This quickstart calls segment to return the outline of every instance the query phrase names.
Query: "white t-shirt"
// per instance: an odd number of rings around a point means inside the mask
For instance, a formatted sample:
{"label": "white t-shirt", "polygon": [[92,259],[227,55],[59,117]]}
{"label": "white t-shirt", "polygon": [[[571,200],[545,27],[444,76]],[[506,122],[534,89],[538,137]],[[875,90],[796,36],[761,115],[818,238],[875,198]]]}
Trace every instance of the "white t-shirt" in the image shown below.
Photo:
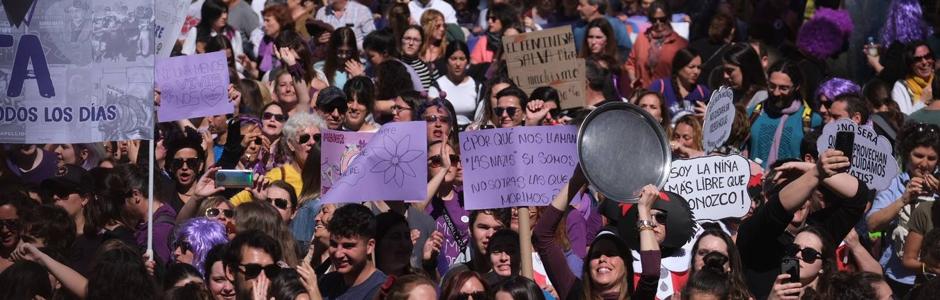
{"label": "white t-shirt", "polygon": [[420,24],[422,14],[428,9],[434,9],[440,12],[444,15],[444,22],[455,24],[457,23],[456,12],[450,4],[442,0],[430,0],[427,6],[422,5],[419,0],[412,0],[409,4],[409,9],[412,20],[416,24]]}
{"label": "white t-shirt", "polygon": [[445,76],[438,78],[437,82],[440,87],[446,94],[446,99],[452,103],[457,114],[457,121],[458,125],[465,125],[470,123],[473,119],[476,107],[477,92],[477,84],[471,77],[467,76],[463,83],[456,85]]}

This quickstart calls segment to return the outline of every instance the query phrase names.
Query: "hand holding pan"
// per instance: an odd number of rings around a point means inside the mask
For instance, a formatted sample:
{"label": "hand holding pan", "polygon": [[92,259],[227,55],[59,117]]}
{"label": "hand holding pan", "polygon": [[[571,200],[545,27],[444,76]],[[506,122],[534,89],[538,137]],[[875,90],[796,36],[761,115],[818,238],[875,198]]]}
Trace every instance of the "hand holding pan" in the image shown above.
{"label": "hand holding pan", "polygon": [[587,116],[579,131],[578,140],[578,149],[581,168],[590,184],[608,198],[621,202],[636,203],[638,199],[635,193],[649,183],[661,189],[667,180],[671,164],[671,153],[668,137],[656,120],[644,110],[637,106],[623,102],[611,102],[598,107]]}

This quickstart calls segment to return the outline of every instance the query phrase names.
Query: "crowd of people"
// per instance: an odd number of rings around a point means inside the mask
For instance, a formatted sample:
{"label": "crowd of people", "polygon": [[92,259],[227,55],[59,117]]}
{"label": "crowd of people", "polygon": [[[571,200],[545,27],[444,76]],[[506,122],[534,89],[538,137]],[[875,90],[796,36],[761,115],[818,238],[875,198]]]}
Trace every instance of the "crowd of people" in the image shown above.
{"label": "crowd of people", "polygon": [[[3,145],[0,159],[0,299],[762,299],[933,299],[940,287],[940,206],[933,204],[940,195],[940,91],[940,80],[935,80],[940,54],[940,6],[935,1],[639,0],[491,0],[328,0],[193,0],[172,56],[225,51],[230,71],[228,95],[235,113],[155,124],[153,140],[74,144]],[[750,159],[749,210],[744,217],[697,221],[684,196],[649,185],[636,192],[637,203],[627,204],[597,192],[578,167],[547,207],[466,210],[458,133],[524,126],[580,126],[590,110],[611,102],[631,102],[649,113],[670,139],[673,160],[716,155],[740,155]],[[321,170],[321,131],[375,132],[390,122],[426,121],[427,128],[427,198],[415,203],[400,199],[344,204],[322,204],[321,182],[331,170]],[[559,90],[547,85],[528,93],[513,81],[501,47],[504,37],[570,25],[579,56],[586,61],[582,107],[562,107]],[[848,172],[854,162],[839,149],[816,150],[824,125],[843,119],[868,127],[889,140],[901,172],[881,191]],[[733,90],[734,120],[726,143],[706,153],[702,146],[703,121],[712,93],[723,86]],[[215,180],[222,170],[249,170],[255,178],[250,186],[234,188]],[[519,214],[528,212],[531,221],[526,229]],[[160,106],[160,86],[154,87],[155,106]]]}

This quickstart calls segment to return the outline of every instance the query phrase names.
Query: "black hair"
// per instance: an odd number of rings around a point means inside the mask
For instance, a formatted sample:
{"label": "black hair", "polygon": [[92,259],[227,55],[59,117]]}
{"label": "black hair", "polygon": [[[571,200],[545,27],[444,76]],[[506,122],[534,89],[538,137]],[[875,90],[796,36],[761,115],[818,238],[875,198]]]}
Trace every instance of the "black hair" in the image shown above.
{"label": "black hair", "polygon": [[347,204],[335,210],[332,220],[328,225],[328,230],[332,236],[351,238],[358,237],[363,240],[367,240],[375,237],[376,229],[376,218],[368,208],[360,204]]}
{"label": "black hair", "polygon": [[197,41],[202,36],[210,36],[213,23],[225,13],[228,13],[228,6],[220,0],[206,0],[201,7],[201,17],[199,22],[196,27],[197,33]]}
{"label": "black hair", "polygon": [[511,257],[510,261],[512,273],[514,275],[518,275],[519,273],[521,261],[521,256],[519,238],[519,234],[507,227],[497,231],[491,236],[486,250],[489,255],[498,252],[504,252]]}
{"label": "black hair", "polygon": [[533,91],[529,97],[530,100],[541,100],[547,102],[555,102],[560,108],[560,96],[557,90],[550,86],[542,86],[537,88]]}
{"label": "black hair", "polygon": [[447,47],[445,50],[445,54],[443,57],[448,60],[453,54],[459,51],[464,53],[465,57],[466,55],[469,60],[470,54],[469,49],[467,44],[463,41],[459,40],[455,40],[448,43]]}
{"label": "black hair", "polygon": [[491,4],[487,12],[487,18],[492,17],[500,21],[502,25],[502,30],[501,35],[507,28],[516,27],[520,24],[519,18],[519,14],[516,9],[508,4],[504,3],[499,3],[497,4]]}
{"label": "black hair", "polygon": [[[282,260],[282,253],[280,245],[277,240],[261,231],[252,229],[238,233],[229,243],[223,262],[226,268],[235,271],[241,263],[242,259],[242,248],[249,247],[259,249],[270,255],[275,262]],[[206,266],[211,269],[211,265],[207,257]]]}
{"label": "black hair", "polygon": [[383,100],[392,99],[405,92],[414,90],[410,75],[402,62],[395,60],[387,60],[375,66],[376,82],[375,88],[377,92],[376,99]]}
{"label": "black hair", "polygon": [[751,95],[758,90],[762,89],[767,86],[767,80],[761,64],[761,59],[758,53],[747,43],[737,43],[730,46],[727,51],[723,54],[722,59],[723,63],[735,65],[741,69],[742,75],[742,91],[749,95],[740,95],[745,98],[734,97],[737,99],[744,99],[748,100]]}
{"label": "black hair", "polygon": [[837,272],[830,277],[828,289],[822,291],[823,299],[858,300],[863,300],[876,299],[878,295],[871,282],[862,278],[864,272]]}
{"label": "black hair", "polygon": [[909,172],[912,170],[907,170],[907,165],[910,160],[910,154],[916,147],[930,147],[940,155],[940,127],[934,124],[912,122],[908,122],[897,135],[897,142],[895,146],[896,152],[901,158],[901,169]]}
{"label": "black hair", "polygon": [[[720,265],[716,268],[711,266],[707,265],[690,277],[681,294],[683,300],[691,299],[695,294],[702,294],[711,295],[718,299],[730,299],[729,277],[727,273],[722,270]],[[714,252],[706,255],[707,259],[709,255],[718,254]]]}
{"label": "black hair", "polygon": [[327,77],[329,85],[334,85],[335,74],[338,69],[344,69],[345,61],[339,61],[338,51],[341,46],[348,46],[352,52],[347,59],[358,61],[360,55],[356,39],[355,32],[349,27],[339,27],[331,35],[328,48],[327,49],[327,55],[323,67],[323,74]]}
{"label": "black hair", "polygon": [[482,101],[484,108],[483,112],[484,116],[484,121],[490,121],[492,118],[492,105],[489,99],[494,97],[492,91],[494,86],[501,84],[507,84],[510,86],[516,86],[516,83],[506,74],[501,73],[497,75],[492,77],[487,80],[483,86],[482,93],[479,93],[479,98],[478,102]]}
{"label": "black hair", "polygon": [[373,31],[367,35],[365,37],[362,44],[363,50],[376,52],[381,54],[385,54],[391,57],[400,57],[398,47],[396,47],[396,39],[393,32],[388,29],[382,29]]}
{"label": "black hair", "polygon": [[497,287],[495,294],[501,292],[509,293],[513,299],[544,300],[545,297],[541,290],[533,280],[520,276],[512,276]]}
{"label": "black hair", "polygon": [[700,56],[697,50],[693,48],[688,47],[680,49],[676,52],[674,57],[672,61],[672,66],[671,73],[673,77],[677,77],[679,72],[686,66],[690,64],[695,58]]}
{"label": "black hair", "polygon": [[306,290],[297,271],[292,268],[282,268],[274,278],[271,278],[271,282],[267,292],[267,297],[277,299],[295,299],[299,294],[306,293]]}
{"label": "black hair", "polygon": [[657,10],[661,10],[665,15],[665,17],[671,20],[672,14],[671,10],[670,10],[668,5],[664,2],[660,0],[657,0],[650,5],[647,11],[647,15],[648,19],[652,20]]}
{"label": "black hair", "polygon": [[119,220],[129,224],[135,224],[126,210],[126,199],[132,196],[132,191],[137,190],[142,196],[146,197],[148,189],[148,171],[145,166],[129,164],[118,164],[105,179],[104,182],[106,189],[104,197],[108,203],[103,206],[102,217],[111,220]]}
{"label": "black hair", "polygon": [[208,300],[213,299],[205,284],[201,284],[196,282],[191,282],[183,286],[177,287],[171,287],[165,294],[164,300]]}
{"label": "black hair", "polygon": [[163,281],[162,282],[164,290],[169,290],[175,286],[179,282],[188,278],[193,277],[202,279],[202,276],[196,268],[192,265],[184,263],[172,263],[167,267],[163,277]]}
{"label": "black hair", "polygon": [[0,273],[0,299],[22,300],[33,299],[37,296],[47,299],[52,299],[54,290],[49,280],[47,270],[41,265],[35,262],[27,260],[18,260],[8,267],[4,272]]}
{"label": "black hair", "polygon": [[375,99],[375,86],[370,78],[363,76],[356,76],[348,80],[342,89],[346,95],[347,103],[355,100],[366,107],[367,114],[371,114],[374,110]]}
{"label": "black hair", "polygon": [[99,252],[88,275],[87,292],[87,299],[158,299],[159,292],[157,284],[148,273],[141,253],[129,245],[116,241],[111,248]]}
{"label": "black hair", "polygon": [[498,208],[496,209],[489,209],[473,210],[469,211],[469,226],[472,228],[479,214],[485,214],[492,215],[495,219],[506,227],[508,227],[511,223],[511,210],[503,208]]}
{"label": "black hair", "polygon": [[411,108],[414,113],[412,113],[412,121],[416,121],[420,119],[420,114],[417,113],[417,111],[422,104],[426,102],[422,98],[421,93],[416,91],[405,91],[398,96]]}
{"label": "black hair", "polygon": [[858,95],[849,93],[851,94],[843,94],[836,97],[832,102],[837,102],[842,101],[846,102],[846,110],[849,117],[857,113],[861,116],[860,124],[866,124],[870,117],[872,110],[869,102],[865,101]]}
{"label": "black hair", "polygon": [[587,0],[588,5],[597,6],[598,13],[603,15],[607,13],[608,4],[608,0]]}
{"label": "black hair", "polygon": [[[792,82],[793,88],[792,92],[798,92],[802,97],[802,86],[804,86],[803,76],[801,71],[797,63],[786,60],[780,60],[772,65],[767,71],[768,81],[771,74],[778,72],[782,73],[788,76]],[[794,96],[798,94],[793,94]]]}
{"label": "black hair", "polygon": [[[299,34],[292,30],[282,30],[274,40],[275,47],[286,47],[297,52],[297,63],[303,68],[302,76],[308,85],[315,78],[316,74],[314,68],[314,59],[311,51],[308,45]],[[276,82],[277,78],[271,79]],[[299,80],[299,78],[295,78],[295,80]]]}
{"label": "black hair", "polygon": [[225,255],[227,251],[227,244],[219,244],[214,246],[208,251],[204,260],[203,267],[204,280],[208,283],[211,279],[212,267],[216,262],[224,262]]}
{"label": "black hair", "polygon": [[586,60],[585,78],[586,78],[588,87],[592,90],[601,92],[604,96],[605,100],[612,99],[620,99],[616,95],[616,91],[613,84],[611,73],[608,69],[602,67],[596,62],[592,60]]}
{"label": "black hair", "polygon": [[801,141],[800,146],[800,161],[808,154],[812,155],[813,159],[818,159],[819,154],[816,145],[816,143],[820,135],[820,130],[813,130],[806,133]]}
{"label": "black hair", "polygon": [[[47,255],[53,253],[60,255],[68,254],[76,236],[76,226],[73,220],[63,208],[53,205],[46,204],[36,207],[29,216],[24,224],[21,239],[26,242],[31,242],[30,239],[35,238],[42,239],[45,245]],[[89,231],[88,235],[95,234]]]}
{"label": "black hair", "polygon": [[514,97],[518,99],[521,108],[525,108],[527,104],[529,99],[525,92],[521,89],[517,87],[510,87],[502,90],[496,95],[497,99],[504,97]]}
{"label": "black hair", "polygon": [[904,66],[903,67],[905,71],[904,76],[912,74],[913,70],[910,66],[913,64],[918,62],[915,57],[916,49],[922,46],[927,47],[930,55],[932,56],[933,50],[925,41],[920,40],[916,41],[913,41],[907,44],[906,45],[903,57]]}

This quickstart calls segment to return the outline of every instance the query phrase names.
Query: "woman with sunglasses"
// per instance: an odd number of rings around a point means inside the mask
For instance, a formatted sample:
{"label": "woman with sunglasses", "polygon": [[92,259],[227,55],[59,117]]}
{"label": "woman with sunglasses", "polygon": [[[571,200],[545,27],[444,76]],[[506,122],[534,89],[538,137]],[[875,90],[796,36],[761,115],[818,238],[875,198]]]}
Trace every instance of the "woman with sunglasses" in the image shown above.
{"label": "woman with sunglasses", "polygon": [[475,121],[467,129],[472,130],[494,128],[498,121],[498,117],[493,114],[492,108],[496,106],[497,99],[496,96],[502,90],[516,85],[507,75],[498,75],[488,79],[483,86],[483,90],[477,105],[477,109],[475,115]]}
{"label": "woman with sunglasses", "polygon": [[[424,202],[415,204],[416,208],[423,210],[433,217],[442,236],[440,245],[435,249],[439,254],[435,263],[440,274],[445,274],[449,266],[458,263],[457,258],[463,255],[470,240],[468,235],[470,216],[468,211],[463,208],[463,196],[456,188],[458,168],[460,160],[454,147],[444,140],[430,142],[428,149],[428,173],[429,177],[427,197]],[[426,254],[429,249],[425,249]]]}
{"label": "woman with sunglasses", "polygon": [[[878,193],[866,217],[869,230],[873,232],[891,229],[889,237],[884,239],[889,242],[879,261],[884,266],[886,279],[896,295],[904,296],[914,283],[916,271],[920,271],[915,261],[908,259],[909,268],[905,268],[905,261],[900,253],[917,245],[918,236],[910,237],[913,218],[912,214],[925,204],[936,199],[940,184],[936,175],[940,156],[940,129],[935,124],[911,123],[904,127],[898,136],[896,150],[901,158],[902,173],[892,180],[888,188]],[[905,239],[910,239],[915,245],[906,246]],[[923,234],[923,227],[918,227],[918,234]],[[905,256],[910,254],[916,256],[916,252],[911,253],[903,252]]]}
{"label": "woman with sunglasses", "polygon": [[282,135],[284,123],[286,123],[289,117],[281,105],[277,103],[269,103],[262,108],[262,112],[260,116],[261,122],[261,131],[263,134],[262,141],[266,140],[267,143],[262,144],[269,146],[275,144]]}
{"label": "woman with sunglasses", "polygon": [[565,124],[570,118],[563,119],[561,115],[560,97],[557,90],[549,86],[543,86],[535,89],[530,96],[526,108],[527,117],[526,121],[526,125],[530,126],[535,125],[539,126]]}
{"label": "woman with sunglasses", "polygon": [[771,300],[786,299],[796,296],[802,299],[814,299],[820,296],[821,292],[826,291],[829,285],[831,277],[837,272],[834,247],[828,236],[821,228],[810,225],[798,231],[792,244],[788,246],[786,259],[795,259],[799,261],[799,279],[790,278],[790,274],[781,274],[776,278],[772,290],[767,299]]}
{"label": "woman with sunglasses", "polygon": [[444,141],[447,142],[455,140],[456,122],[452,107],[447,99],[440,98],[435,99],[425,102],[418,108],[417,113],[421,118],[427,122],[427,138],[429,143]]}
{"label": "woman with sunglasses", "polygon": [[688,41],[677,34],[672,28],[670,22],[671,12],[665,3],[658,1],[651,4],[647,12],[647,16],[651,23],[650,28],[638,37],[624,67],[628,75],[632,87],[636,88],[649,86],[655,78],[668,77],[671,73],[673,59],[677,51],[687,47]]}
{"label": "woman with sunglasses", "polygon": [[518,26],[520,22],[518,13],[515,8],[506,3],[494,4],[488,9],[486,19],[488,26],[485,37],[480,39],[474,47],[470,55],[470,60],[472,64],[480,64],[493,62],[495,57],[495,53],[498,52],[502,45],[501,39],[506,29],[513,27]]}
{"label": "woman with sunglasses", "polygon": [[269,182],[266,178],[262,178],[255,187],[251,189],[252,195],[255,201],[265,201],[270,203],[277,211],[280,217],[286,224],[290,224],[296,211],[297,201],[298,194],[290,184],[282,180],[277,180]]}
{"label": "woman with sunglasses", "polygon": [[[210,196],[201,202],[196,212],[205,218],[218,222],[224,226],[230,239],[235,236],[235,213],[234,206],[225,198],[221,196]],[[184,211],[186,211],[181,209],[180,217],[183,217]]]}
{"label": "woman with sunglasses", "polygon": [[179,225],[176,231],[175,238],[172,244],[174,260],[175,262],[189,264],[196,268],[199,272],[203,272],[204,268],[204,260],[210,249],[217,245],[228,243],[228,239],[225,227],[221,224],[210,219],[201,217],[189,220]]}
{"label": "woman with sunglasses", "polygon": [[904,60],[906,71],[903,78],[899,79],[895,84],[891,92],[891,98],[897,102],[901,111],[906,114],[910,114],[923,107],[933,99],[926,99],[930,93],[924,93],[929,87],[934,78],[935,70],[935,59],[932,50],[924,41],[916,41],[907,46],[904,53]]}
{"label": "woman with sunglasses", "polygon": [[184,203],[188,202],[194,194],[195,183],[202,174],[206,166],[206,152],[195,138],[189,137],[182,137],[175,141],[170,141],[168,148],[167,155],[168,159],[166,165],[168,172],[175,182],[175,187],[180,199]]}
{"label": "woman with sunglasses", "polygon": [[528,97],[524,91],[516,87],[509,87],[496,94],[497,103],[493,107],[493,116],[499,121],[495,123],[498,128],[508,128],[522,126],[527,117],[527,112],[523,111],[523,107],[527,107]]}
{"label": "woman with sunglasses", "polygon": [[485,300],[490,299],[488,286],[484,282],[482,277],[476,272],[468,270],[463,272],[455,274],[446,281],[441,283],[442,289],[440,300]]}

